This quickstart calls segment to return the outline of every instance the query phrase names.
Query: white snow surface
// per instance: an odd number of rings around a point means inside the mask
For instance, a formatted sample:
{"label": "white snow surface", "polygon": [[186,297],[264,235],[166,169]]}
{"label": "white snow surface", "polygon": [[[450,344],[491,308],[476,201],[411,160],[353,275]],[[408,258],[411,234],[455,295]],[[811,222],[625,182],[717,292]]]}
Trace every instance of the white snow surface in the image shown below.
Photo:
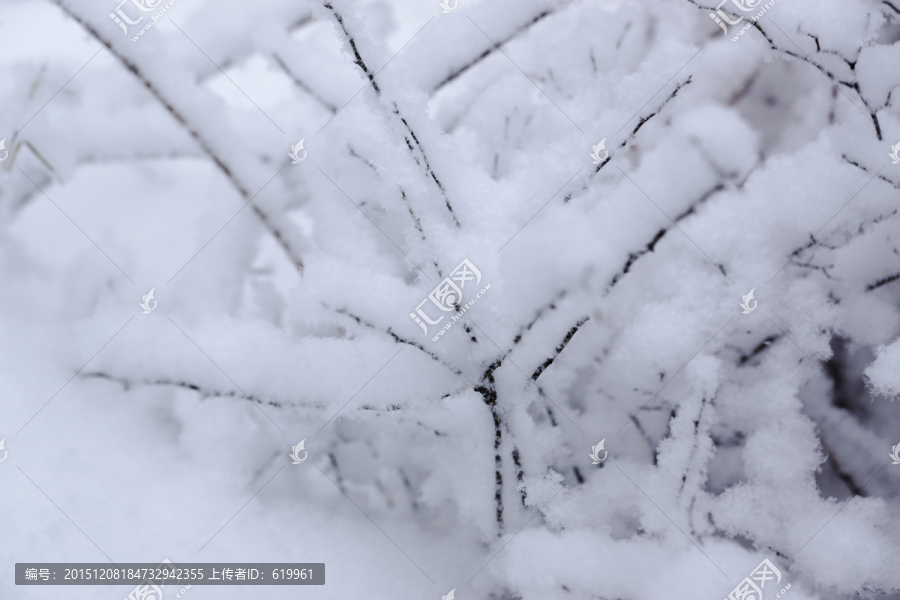
{"label": "white snow surface", "polygon": [[[721,6],[730,21],[727,36],[711,17],[717,6],[696,0],[450,0],[447,13],[437,0],[201,0],[109,2],[90,0],[7,0],[0,13],[0,192],[0,441],[0,599],[122,599],[134,586],[16,586],[12,565],[27,562],[325,562],[325,586],[192,586],[182,598],[440,598],[453,589],[458,600],[724,599],[766,558],[781,571],[759,599],[820,600],[900,597],[900,469],[887,455],[900,439],[900,162],[889,155],[900,142],[900,2],[884,0],[741,0]],[[465,283],[458,321],[426,298],[467,259],[481,277]],[[109,15],[118,9],[140,22],[124,33]],[[424,299],[423,314],[443,320],[424,331],[412,316]],[[295,466],[287,454],[302,439],[310,458]],[[588,454],[603,439],[609,457],[596,466]],[[302,139],[307,156],[296,165],[287,154]],[[731,38],[764,7],[767,11],[736,42]],[[598,164],[589,154],[602,139],[607,153]],[[153,288],[154,310],[138,305]],[[752,312],[739,305],[752,288]]]}

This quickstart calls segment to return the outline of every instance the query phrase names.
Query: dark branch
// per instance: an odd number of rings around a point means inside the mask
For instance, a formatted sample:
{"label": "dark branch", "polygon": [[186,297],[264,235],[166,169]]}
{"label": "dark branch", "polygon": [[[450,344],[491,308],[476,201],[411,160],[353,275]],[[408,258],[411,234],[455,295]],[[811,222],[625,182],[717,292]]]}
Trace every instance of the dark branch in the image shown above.
{"label": "dark branch", "polygon": [[[418,138],[404,117],[400,113],[398,106],[394,102],[394,113],[401,121],[406,128],[416,145],[422,157],[427,174],[431,177],[440,191],[445,201],[445,205],[454,221],[455,225],[459,228],[460,224],[456,216],[450,203],[445,189],[437,177],[429,162],[428,158]],[[407,144],[411,152],[413,149],[407,138]]]}
{"label": "dark branch", "polygon": [[272,400],[265,400],[257,396],[231,391],[224,391],[206,388],[190,382],[165,378],[132,380],[125,378],[117,377],[101,372],[91,372],[82,374],[82,378],[91,378],[102,379],[116,383],[122,386],[126,391],[139,385],[154,386],[165,386],[178,387],[194,391],[205,397],[227,397],[248,400],[259,405],[266,405],[278,408],[286,406],[304,406],[300,404],[283,402]]}
{"label": "dark branch", "polygon": [[589,317],[583,317],[569,330],[563,340],[556,348],[552,356],[547,358],[534,372],[531,377],[532,380],[535,380],[541,375],[545,369],[551,365],[564,349],[583,324],[589,320]]}
{"label": "dark branch", "polygon": [[498,527],[498,537],[503,535],[503,502],[502,493],[503,489],[502,460],[500,449],[502,438],[503,423],[497,402],[497,394],[493,374],[495,370],[501,366],[503,358],[500,358],[490,365],[483,374],[480,384],[473,389],[482,395],[484,403],[490,408],[494,424],[495,478],[495,514]]}
{"label": "dark branch", "polygon": [[322,302],[323,306],[340,314],[348,317],[352,319],[358,324],[372,330],[385,333],[394,339],[398,343],[406,344],[418,349],[431,358],[449,369],[456,375],[462,375],[461,371],[447,363],[437,355],[425,349],[422,345],[407,339],[401,337],[392,331],[390,327],[386,330],[382,331],[373,324],[350,312],[344,308],[333,308]]}
{"label": "dark branch", "polygon": [[[692,76],[688,76],[686,80],[678,84],[673,92],[650,114],[646,117],[642,117],[630,135],[619,144],[619,148],[624,148],[633,140],[640,129],[652,118],[659,115],[668,103],[676,97],[678,92],[685,86],[692,82]],[[610,155],[589,174],[579,190],[571,192],[564,198],[563,202],[567,203],[577,192],[581,192],[587,189],[594,176],[607,164],[611,161],[613,155]]]}
{"label": "dark branch", "polygon": [[434,87],[431,91],[433,94],[488,57],[493,53],[522,33],[554,12],[553,10],[546,10],[541,12],[528,21],[517,28],[508,36],[498,41],[496,45],[492,45],[479,54],[478,56],[454,71]]}
{"label": "dark branch", "polygon": [[[548,310],[556,310],[557,306],[556,304],[566,296],[567,292],[563,290],[552,300],[546,305],[538,309],[533,319],[526,325],[520,328],[513,340],[512,346],[514,347],[519,344],[525,332],[530,331],[534,325],[543,315]],[[511,352],[512,348],[508,351]]]}
{"label": "dark branch", "polygon": [[900,273],[884,278],[879,280],[874,283],[867,286],[865,291],[871,291],[880,287],[887,284],[900,279]]}
{"label": "dark branch", "polygon": [[360,68],[370,81],[377,95],[381,95],[381,91],[375,80],[374,75],[368,68],[361,56],[356,45],[355,39],[350,34],[343,22],[341,15],[335,10],[331,4],[326,2],[324,6],[331,11],[349,43],[354,54],[355,59],[354,63]]}

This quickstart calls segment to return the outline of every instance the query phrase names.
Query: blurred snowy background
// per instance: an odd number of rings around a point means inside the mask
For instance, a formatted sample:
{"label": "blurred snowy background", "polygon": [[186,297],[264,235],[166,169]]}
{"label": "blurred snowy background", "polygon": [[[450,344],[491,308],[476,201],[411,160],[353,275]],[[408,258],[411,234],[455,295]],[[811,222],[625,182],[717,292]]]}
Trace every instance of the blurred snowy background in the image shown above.
{"label": "blurred snowy background", "polygon": [[[762,600],[784,593],[790,599],[900,598],[900,469],[889,456],[900,432],[900,159],[892,148],[900,141],[900,3],[886,0],[732,0],[720,6],[695,0],[409,0],[309,1],[5,0],[0,8],[0,432],[7,455],[0,468],[0,598],[121,600],[132,587],[16,587],[14,562],[325,562],[323,587],[191,587],[187,598],[440,598],[454,588],[456,599],[725,599],[764,558],[780,569],[781,582],[767,582]],[[427,301],[428,333],[409,315],[466,258],[489,288],[445,334],[433,339],[450,317]],[[301,439],[310,455],[296,466],[287,454]],[[608,458],[595,466],[588,454],[603,439]],[[145,315],[138,303],[153,288],[157,308]]]}

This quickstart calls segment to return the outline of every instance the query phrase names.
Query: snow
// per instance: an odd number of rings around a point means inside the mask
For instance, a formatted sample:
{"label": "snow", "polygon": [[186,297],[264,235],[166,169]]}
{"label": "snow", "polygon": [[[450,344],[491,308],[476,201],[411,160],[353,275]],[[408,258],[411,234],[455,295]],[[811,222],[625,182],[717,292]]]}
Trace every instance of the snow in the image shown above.
{"label": "snow", "polygon": [[[716,8],[688,1],[463,0],[445,14],[437,0],[179,1],[134,43],[108,16],[116,7],[87,0],[18,0],[0,5],[0,560],[94,562],[325,562],[327,585],[253,588],[263,598],[724,599],[765,558],[780,570],[788,599],[900,598],[900,468],[887,455],[900,441],[900,166],[889,155],[900,138],[897,94],[900,11],[891,2],[779,0],[734,43],[708,16]],[[465,315],[435,341],[448,316],[427,298],[464,259],[482,274],[462,290]],[[125,598],[132,587],[56,586],[53,598]],[[49,598],[47,589],[15,585],[11,569],[0,569],[0,598]],[[237,587],[191,586],[187,598],[245,598]],[[411,316],[423,300],[430,318],[446,316],[425,333]],[[310,459],[295,466],[287,455],[303,439]],[[587,455],[603,439],[609,457],[597,465]],[[603,139],[610,161],[595,164],[590,152]],[[308,157],[292,165],[288,152],[301,139]],[[152,288],[158,306],[146,315],[138,303]],[[739,304],[752,288],[756,304],[746,315]]]}
{"label": "snow", "polygon": [[900,361],[900,342],[894,340],[892,344],[879,346],[876,359],[872,362],[866,370],[866,377],[876,393],[894,398],[893,397],[900,395],[900,372],[896,369]]}

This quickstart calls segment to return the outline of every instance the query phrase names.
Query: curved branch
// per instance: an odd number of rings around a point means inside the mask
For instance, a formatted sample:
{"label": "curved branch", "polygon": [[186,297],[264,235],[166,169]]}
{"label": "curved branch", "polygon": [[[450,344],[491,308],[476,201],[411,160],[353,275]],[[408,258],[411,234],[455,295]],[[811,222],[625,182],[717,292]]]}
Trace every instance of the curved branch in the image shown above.
{"label": "curved branch", "polygon": [[[110,52],[148,91],[190,136],[198,145],[202,151],[224,175],[240,195],[245,202],[250,202],[254,196],[220,155],[216,151],[212,145],[181,111],[170,101],[137,64],[117,51],[109,40],[100,34],[96,29],[61,0],[50,0],[56,5]],[[280,229],[276,227],[270,215],[255,204],[252,209],[265,227],[284,251],[291,262],[302,272],[303,260],[294,250]]]}
{"label": "curved branch", "polygon": [[194,391],[205,397],[224,397],[248,400],[258,405],[266,405],[278,408],[289,406],[296,407],[303,406],[312,407],[313,405],[290,402],[284,402],[273,400],[265,400],[257,396],[233,391],[224,391],[202,387],[197,384],[187,381],[183,381],[164,378],[132,380],[122,377],[115,376],[102,372],[88,372],[80,376],[86,379],[101,379],[119,384],[126,391],[139,385],[150,386],[164,386],[177,387]]}

